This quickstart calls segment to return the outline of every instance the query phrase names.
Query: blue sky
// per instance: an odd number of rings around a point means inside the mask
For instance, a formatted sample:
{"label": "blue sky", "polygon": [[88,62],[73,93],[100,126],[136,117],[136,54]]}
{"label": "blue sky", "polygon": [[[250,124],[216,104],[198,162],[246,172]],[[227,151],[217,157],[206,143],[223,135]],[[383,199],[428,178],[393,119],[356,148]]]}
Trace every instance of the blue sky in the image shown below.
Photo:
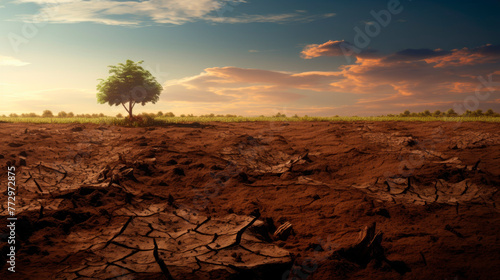
{"label": "blue sky", "polygon": [[[457,106],[482,109],[493,108],[500,111],[498,92],[500,79],[500,17],[500,3],[496,1],[321,1],[293,1],[151,0],[137,1],[85,0],[7,0],[0,2],[0,83],[1,97],[0,114],[31,112],[39,113],[45,109],[114,115],[123,111],[119,107],[97,104],[95,96],[98,79],[108,77],[107,67],[128,60],[145,60],[144,64],[165,87],[159,103],[139,107],[137,112],[170,111],[178,114],[233,113],[245,115],[274,114],[279,111],[298,115],[374,115],[400,112],[406,109],[417,111],[425,109],[443,110]],[[356,45],[356,29],[376,31],[366,46]],[[392,18],[383,27],[372,14],[388,11]],[[345,57],[345,49],[357,48],[361,52]],[[398,13],[391,13],[388,4],[397,7]],[[479,76],[491,83],[482,86]],[[474,97],[478,104],[468,102]]]}

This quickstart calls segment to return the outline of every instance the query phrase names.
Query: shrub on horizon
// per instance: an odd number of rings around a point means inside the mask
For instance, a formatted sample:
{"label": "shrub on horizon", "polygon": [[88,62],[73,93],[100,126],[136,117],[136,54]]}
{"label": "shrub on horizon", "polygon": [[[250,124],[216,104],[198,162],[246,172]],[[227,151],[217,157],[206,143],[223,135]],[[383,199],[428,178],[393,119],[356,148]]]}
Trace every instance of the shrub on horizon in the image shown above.
{"label": "shrub on horizon", "polygon": [[50,118],[54,117],[53,113],[49,110],[44,110],[42,114],[42,117],[49,118]]}
{"label": "shrub on horizon", "polygon": [[449,117],[455,117],[459,115],[452,109],[449,109],[446,113],[446,116]]}

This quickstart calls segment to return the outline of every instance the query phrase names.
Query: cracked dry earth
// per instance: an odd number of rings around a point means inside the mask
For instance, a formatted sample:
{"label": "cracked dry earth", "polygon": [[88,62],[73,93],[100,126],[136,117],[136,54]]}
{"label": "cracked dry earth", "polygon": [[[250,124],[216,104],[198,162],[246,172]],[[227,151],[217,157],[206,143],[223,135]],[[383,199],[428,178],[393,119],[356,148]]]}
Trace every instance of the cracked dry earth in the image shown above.
{"label": "cracked dry earth", "polygon": [[[500,169],[500,124],[488,123],[415,122],[259,122],[245,123],[173,124],[165,127],[141,128],[72,124],[1,124],[0,162],[1,166],[16,165],[17,175],[16,212],[17,254],[16,275],[6,272],[6,227],[2,227],[1,279],[497,279],[500,275],[499,197]],[[6,220],[6,203],[2,203],[2,220]],[[7,182],[7,171],[0,173],[0,181]],[[5,202],[7,193],[3,191],[0,198]]]}

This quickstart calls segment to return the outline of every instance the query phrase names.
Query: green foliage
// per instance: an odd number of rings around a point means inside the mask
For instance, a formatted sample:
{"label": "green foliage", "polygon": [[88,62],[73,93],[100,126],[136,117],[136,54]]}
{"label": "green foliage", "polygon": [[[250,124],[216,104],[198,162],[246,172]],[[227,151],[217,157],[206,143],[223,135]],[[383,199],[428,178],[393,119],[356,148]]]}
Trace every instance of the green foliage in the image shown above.
{"label": "green foliage", "polygon": [[135,127],[139,127],[153,125],[163,125],[167,123],[200,122],[245,122],[249,121],[253,122],[258,121],[265,122],[288,121],[286,122],[305,121],[342,121],[346,122],[363,121],[416,121],[420,122],[431,121],[471,122],[477,121],[488,122],[495,122],[500,123],[500,114],[497,113],[493,116],[469,117],[453,117],[447,118],[430,116],[428,117],[412,117],[390,116],[368,117],[302,117],[296,118],[292,117],[284,118],[275,118],[274,116],[244,117],[239,116],[229,117],[218,117],[210,118],[197,116],[171,117],[164,117],[149,118],[149,115],[143,118],[143,115],[135,116],[131,122],[129,118],[101,117],[94,118],[89,115],[86,117],[49,118],[37,117],[29,117],[23,118],[16,115],[18,117],[8,117],[4,116],[0,117],[0,122],[29,123],[87,123],[115,125],[123,125]]}
{"label": "green foliage", "polygon": [[42,114],[42,117],[49,118],[54,117],[52,112],[49,110],[44,110]]}
{"label": "green foliage", "polygon": [[62,111],[58,113],[58,117],[65,118],[63,117],[67,117],[67,113],[63,111]]}
{"label": "green foliage", "polygon": [[450,109],[445,113],[447,117],[455,117],[459,115],[453,110],[455,109]]}
{"label": "green foliage", "polygon": [[4,115],[0,118],[0,122],[33,123],[88,123],[129,126],[133,127],[156,126],[161,126],[170,123],[197,122],[245,122],[249,121],[278,122],[285,121],[289,122],[302,121],[343,121],[347,122],[362,121],[436,121],[469,122],[479,121],[486,122],[495,122],[500,123],[500,115],[489,108],[484,114],[481,110],[471,111],[467,111],[460,115],[453,111],[448,110],[445,114],[437,111],[429,115],[426,112],[392,115],[373,117],[356,117],[358,116],[346,117],[337,116],[331,117],[310,117],[306,115],[302,117],[297,116],[287,117],[282,114],[271,116],[245,117],[228,114],[224,115],[209,114],[200,116],[188,115],[182,114],[179,118],[170,112],[164,114],[160,117],[153,113],[143,113],[132,118],[124,118],[120,113],[115,117],[108,117],[103,114],[81,114],[71,118],[69,112],[67,118],[40,117],[33,113],[19,115],[12,113],[8,118]]}
{"label": "green foliage", "polygon": [[140,65],[144,61],[135,62],[131,60],[127,60],[125,64],[121,63],[116,66],[110,66],[109,74],[113,74],[105,80],[101,79],[99,84],[97,86],[97,99],[98,103],[103,104],[107,103],[111,106],[113,105],[117,106],[121,104],[129,114],[130,119],[133,116],[132,111],[136,104],[140,104],[144,106],[147,103],[152,102],[154,105],[159,99],[160,94],[163,89],[150,72],[146,70]]}
{"label": "green foliage", "polygon": [[37,117],[39,116],[35,113],[22,113],[21,116],[23,118],[32,118]]}

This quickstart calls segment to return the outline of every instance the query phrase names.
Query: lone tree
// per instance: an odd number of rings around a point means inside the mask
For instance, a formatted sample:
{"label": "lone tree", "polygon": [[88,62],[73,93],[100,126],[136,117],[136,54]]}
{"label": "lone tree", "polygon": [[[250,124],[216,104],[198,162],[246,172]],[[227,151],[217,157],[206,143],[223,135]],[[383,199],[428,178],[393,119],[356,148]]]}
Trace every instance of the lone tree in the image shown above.
{"label": "lone tree", "polygon": [[144,61],[135,62],[128,59],[125,64],[120,63],[116,66],[110,66],[109,74],[113,74],[106,79],[107,80],[100,79],[100,83],[96,86],[98,91],[97,96],[98,103],[103,104],[107,103],[111,106],[113,105],[117,106],[121,104],[129,114],[131,120],[133,116],[132,111],[135,105],[139,103],[144,106],[148,102],[156,103],[163,89],[150,72],[146,70],[140,65]]}

